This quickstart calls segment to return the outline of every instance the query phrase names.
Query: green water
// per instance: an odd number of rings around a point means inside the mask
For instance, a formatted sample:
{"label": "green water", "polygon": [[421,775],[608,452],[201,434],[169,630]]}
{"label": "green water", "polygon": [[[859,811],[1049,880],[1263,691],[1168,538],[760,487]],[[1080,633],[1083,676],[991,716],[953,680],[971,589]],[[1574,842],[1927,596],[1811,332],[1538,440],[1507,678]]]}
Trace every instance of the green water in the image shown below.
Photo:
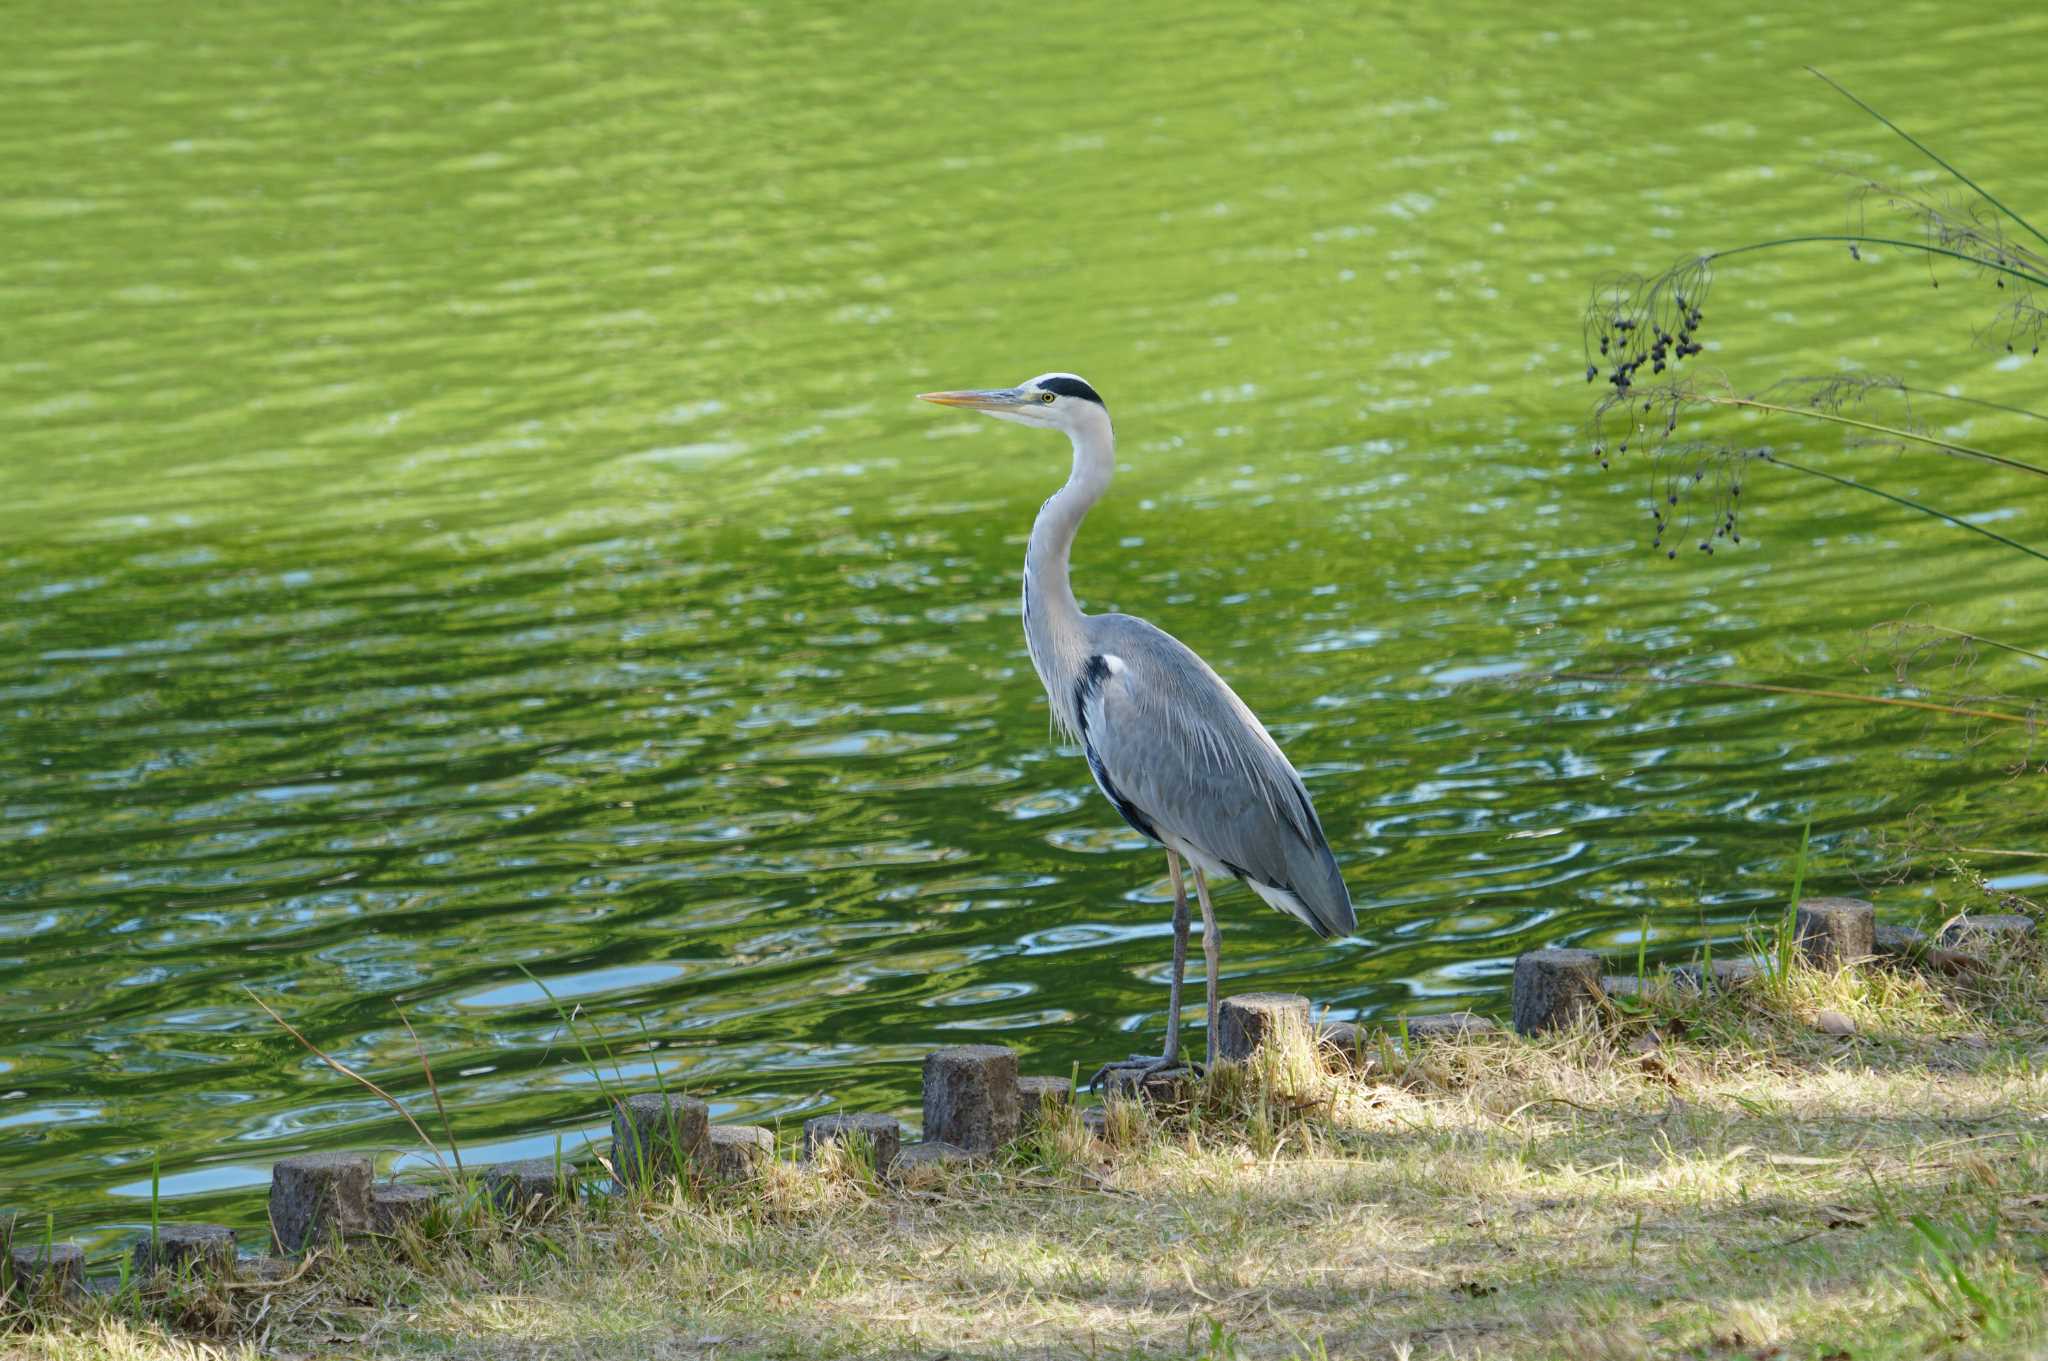
{"label": "green water", "polygon": [[[1639,13],[1580,7],[1554,31],[1501,4],[1406,12],[1278,5],[1213,16],[1039,5],[981,24],[937,8],[226,4],[41,6],[13,16],[0,85],[0,552],[0,1202],[102,1240],[147,1219],[151,1157],[161,1156],[168,1211],[259,1228],[268,1161],[301,1148],[410,1149],[404,1124],[284,1037],[246,990],[421,1110],[427,1096],[400,1008],[428,1049],[469,1158],[574,1150],[598,1123],[595,1081],[522,965],[612,1037],[627,1078],[687,1083],[723,1117],[790,1121],[834,1103],[914,1109],[917,1057],[934,1042],[999,1039],[1051,1073],[1158,1043],[1167,945],[1164,873],[1052,741],[1015,617],[1023,534],[1067,460],[1057,438],[915,404],[911,393],[1076,369],[1107,395],[1125,466],[1075,554],[1083,602],[1148,615],[1206,654],[1264,716],[1307,775],[1360,908],[1357,938],[1325,946],[1232,887],[1221,902],[1227,987],[1304,990],[1339,1016],[1503,1005],[1512,955],[1554,941],[1672,957],[1780,902],[1803,821],[1823,848],[1814,886],[1849,889],[1915,809],[2021,844],[2040,822],[2013,748],[1917,715],[1739,692],[1527,683],[1551,668],[1633,666],[1790,683],[1873,685],[1863,630],[1909,611],[2038,646],[2042,577],[2009,551],[1853,493],[1763,471],[1750,484],[1743,546],[1671,563],[1647,551],[1647,473],[1575,453],[1587,403],[1576,318],[1596,279],[1768,234],[1841,229],[1850,207],[1831,166],[1914,179],[1924,164],[1798,69],[1818,62],[2020,199],[2046,212],[2035,72],[2048,17],[1925,5],[1751,17],[1729,0]],[[2038,368],[1969,342],[1999,302],[1982,279],[1826,249],[1733,261],[1717,286],[1709,363],[1744,381],[1861,367],[1996,400],[2038,403]],[[1983,469],[1791,432],[1806,454],[2041,544],[2040,502]],[[1971,683],[2040,696],[2043,670],[2004,658]],[[2022,424],[1976,412],[1946,428],[2015,448]]]}

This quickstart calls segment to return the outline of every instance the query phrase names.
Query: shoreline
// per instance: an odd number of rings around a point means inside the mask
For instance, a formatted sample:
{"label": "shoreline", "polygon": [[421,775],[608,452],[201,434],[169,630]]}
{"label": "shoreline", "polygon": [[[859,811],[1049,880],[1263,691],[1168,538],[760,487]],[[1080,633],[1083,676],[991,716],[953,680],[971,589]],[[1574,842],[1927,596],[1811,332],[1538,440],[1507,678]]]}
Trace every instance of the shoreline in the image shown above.
{"label": "shoreline", "polygon": [[773,1160],[736,1187],[695,1177],[622,1196],[458,1204],[257,1279],[225,1285],[195,1278],[37,1304],[5,1341],[6,1354],[52,1358],[333,1354],[510,1357],[562,1348],[580,1355],[841,1356],[845,1355],[1418,1356],[1822,1355],[2033,1355],[2048,1339],[2041,1247],[2048,1229],[2048,985],[2036,939],[1989,942],[1981,968],[1960,974],[1896,963],[1833,969],[1800,960],[1700,991],[1655,978],[1535,1037],[1485,1030],[1438,1042],[1378,1035],[1347,1059],[1299,1034],[1211,1071],[1171,1110],[1116,1100],[1097,1117],[1070,1107],[982,1160],[935,1159],[888,1180],[854,1147],[799,1164]]}

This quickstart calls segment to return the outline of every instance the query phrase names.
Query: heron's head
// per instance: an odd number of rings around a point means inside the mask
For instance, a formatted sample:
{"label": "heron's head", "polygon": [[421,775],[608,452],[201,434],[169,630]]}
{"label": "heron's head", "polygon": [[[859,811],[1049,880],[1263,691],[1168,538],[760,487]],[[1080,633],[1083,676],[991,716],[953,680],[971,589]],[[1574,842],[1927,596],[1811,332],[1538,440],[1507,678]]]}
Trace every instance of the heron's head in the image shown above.
{"label": "heron's head", "polygon": [[1012,388],[931,392],[920,394],[920,399],[932,403],[981,411],[998,418],[1030,426],[1056,429],[1072,434],[1098,423],[1107,428],[1106,405],[1088,382],[1071,373],[1046,373]]}

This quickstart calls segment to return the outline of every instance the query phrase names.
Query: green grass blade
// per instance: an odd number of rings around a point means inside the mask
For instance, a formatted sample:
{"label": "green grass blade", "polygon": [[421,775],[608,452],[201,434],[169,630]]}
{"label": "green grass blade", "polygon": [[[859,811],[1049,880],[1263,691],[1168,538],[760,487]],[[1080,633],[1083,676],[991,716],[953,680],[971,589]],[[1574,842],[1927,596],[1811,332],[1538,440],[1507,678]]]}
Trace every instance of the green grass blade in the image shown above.
{"label": "green grass blade", "polygon": [[[514,966],[542,992],[553,1008],[558,1018],[581,1054],[585,1064],[601,1094],[609,1100],[616,1099],[612,1087],[606,1082],[603,1075],[570,1014],[547,986],[521,962]],[[618,1073],[615,1059],[614,1070],[623,1086],[623,1075]]]}
{"label": "green grass blade", "polygon": [[1785,909],[1780,927],[1778,955],[1779,975],[1780,979],[1789,978],[1793,966],[1796,949],[1797,906],[1801,899],[1810,851],[1811,823],[1810,817],[1804,824],[1799,852],[1795,864],[1792,892]]}

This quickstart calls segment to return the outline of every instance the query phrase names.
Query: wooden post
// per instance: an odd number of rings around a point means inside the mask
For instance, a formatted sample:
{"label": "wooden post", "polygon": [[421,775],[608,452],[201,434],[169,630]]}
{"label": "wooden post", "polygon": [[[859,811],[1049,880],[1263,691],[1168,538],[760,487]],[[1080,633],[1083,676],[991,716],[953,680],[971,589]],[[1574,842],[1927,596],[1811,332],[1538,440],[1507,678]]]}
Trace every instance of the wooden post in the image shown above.
{"label": "wooden post", "polygon": [[711,1125],[709,1129],[709,1173],[716,1180],[728,1183],[741,1183],[757,1177],[774,1158],[775,1140],[773,1132],[764,1126]]}
{"label": "wooden post", "polygon": [[923,1064],[923,1136],[926,1141],[949,1144],[974,1155],[989,1155],[1016,1136],[1021,1120],[1017,1055],[1013,1049],[991,1045],[961,1045],[930,1052]]}
{"label": "wooden post", "polygon": [[370,1226],[373,1232],[394,1236],[403,1226],[419,1221],[434,1202],[438,1194],[434,1189],[423,1185],[387,1183],[373,1186],[370,1193]]}
{"label": "wooden post", "polygon": [[1408,1042],[1414,1046],[1450,1042],[1492,1033],[1499,1029],[1493,1021],[1469,1012],[1429,1013],[1381,1022],[1328,1021],[1321,1028],[1318,1035],[1326,1057],[1355,1072],[1369,1072],[1377,1063],[1383,1038],[1398,1053],[1400,1033],[1405,1025]]}
{"label": "wooden post", "polygon": [[1514,1028],[1527,1036],[1571,1023],[1596,1011],[1601,999],[1601,957],[1590,950],[1552,948],[1523,953],[1515,961],[1512,986],[1512,1009]]}
{"label": "wooden post", "polygon": [[976,1155],[954,1145],[939,1141],[925,1140],[902,1147],[890,1166],[889,1175],[892,1180],[902,1181],[913,1179],[922,1169],[969,1163],[976,1160]]}
{"label": "wooden post", "polygon": [[145,1281],[157,1273],[189,1274],[208,1279],[225,1280],[233,1274],[236,1260],[236,1237],[233,1230],[223,1225],[204,1223],[160,1224],[154,1244],[147,1235],[135,1245],[132,1260],[132,1275]]}
{"label": "wooden post", "polygon": [[1720,992],[1751,982],[1763,972],[1757,961],[1747,957],[1730,958],[1716,958],[1713,963],[1711,978],[1705,978],[1702,965],[1695,964],[1679,966],[1671,971],[1673,982],[1698,992],[1706,986]]}
{"label": "wooden post", "polygon": [[1317,1029],[1318,1044],[1327,1059],[1334,1059],[1338,1066],[1346,1068],[1369,1068],[1376,1049],[1375,1035],[1378,1028],[1368,1024],[1352,1021],[1323,1022]]}
{"label": "wooden post", "polygon": [[1499,1029],[1495,1022],[1470,1012],[1432,1013],[1406,1018],[1407,1033],[1411,1041],[1426,1043],[1459,1040],[1494,1033]]}
{"label": "wooden post", "polygon": [[[82,1249],[71,1243],[51,1243],[47,1245],[38,1240],[26,1243],[17,1243],[8,1250],[14,1279],[17,1283],[16,1302],[31,1296],[70,1295],[82,1289],[84,1282]],[[24,1236],[21,1227],[16,1227],[16,1239]]]}
{"label": "wooden post", "polygon": [[1300,994],[1252,993],[1222,999],[1218,1011],[1217,1055],[1220,1059],[1241,1062],[1248,1060],[1257,1049],[1276,1040],[1290,1027],[1298,1027],[1303,1034],[1309,1034],[1309,1000]]}
{"label": "wooden post", "polygon": [[1069,1079],[1051,1076],[1022,1076],[1017,1081],[1020,1128],[1028,1130],[1048,1118],[1059,1119],[1072,1105],[1072,1085]]}
{"label": "wooden post", "polygon": [[886,1175],[901,1149],[901,1127],[893,1117],[876,1114],[844,1114],[816,1117],[806,1121],[804,1127],[803,1148],[805,1160],[813,1160],[827,1144],[843,1144],[857,1137],[867,1140],[873,1151],[874,1169],[878,1175]]}
{"label": "wooden post", "polygon": [[680,1175],[685,1162],[703,1163],[709,1149],[709,1110],[703,1101],[679,1095],[652,1093],[633,1095],[615,1105],[611,1157],[615,1177],[622,1187],[645,1189]]}
{"label": "wooden post", "polygon": [[1874,907],[1868,901],[1846,897],[1825,897],[1801,900],[1795,909],[1795,939],[1806,958],[1817,967],[1839,969],[1871,959],[1876,952]]}
{"label": "wooden post", "polygon": [[577,1167],[567,1160],[557,1161],[552,1158],[536,1158],[496,1164],[483,1169],[483,1188],[487,1200],[500,1211],[511,1213],[527,1213],[573,1203],[577,1197]]}
{"label": "wooden post", "polygon": [[1953,947],[1967,945],[1982,946],[1992,943],[2008,946],[2031,938],[2036,928],[2032,918],[2019,914],[1965,914],[1954,919],[1941,934],[1941,945]]}
{"label": "wooden post", "polygon": [[331,1152],[297,1155],[274,1163],[268,1205],[273,1251],[281,1255],[299,1254],[314,1246],[331,1245],[370,1229],[372,1168],[367,1156]]}

